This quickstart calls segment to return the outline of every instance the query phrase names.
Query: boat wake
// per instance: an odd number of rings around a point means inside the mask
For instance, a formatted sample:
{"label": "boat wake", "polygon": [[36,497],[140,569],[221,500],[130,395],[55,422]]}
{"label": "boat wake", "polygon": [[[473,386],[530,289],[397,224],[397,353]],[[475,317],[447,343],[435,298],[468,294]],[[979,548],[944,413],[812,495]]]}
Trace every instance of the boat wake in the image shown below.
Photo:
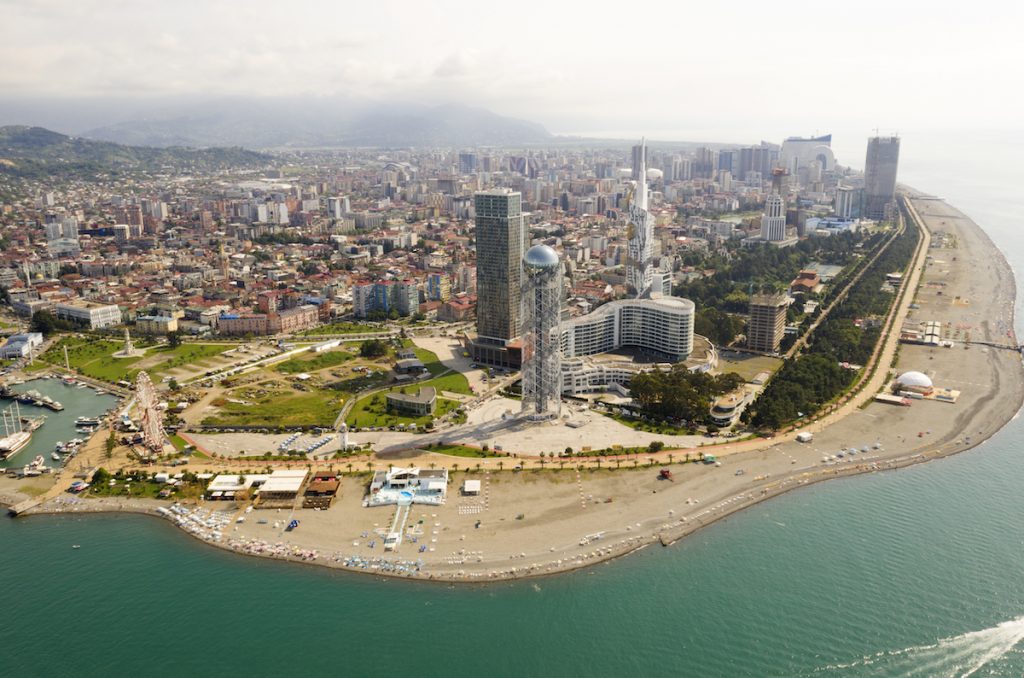
{"label": "boat wake", "polygon": [[[968,678],[987,666],[994,669],[991,665],[1012,651],[1024,638],[1024,615],[986,629],[940,640],[934,644],[881,652],[850,663],[833,664],[817,668],[815,674],[870,676],[875,675],[917,677]],[[998,672],[993,673],[988,672],[984,675],[1004,675]]]}

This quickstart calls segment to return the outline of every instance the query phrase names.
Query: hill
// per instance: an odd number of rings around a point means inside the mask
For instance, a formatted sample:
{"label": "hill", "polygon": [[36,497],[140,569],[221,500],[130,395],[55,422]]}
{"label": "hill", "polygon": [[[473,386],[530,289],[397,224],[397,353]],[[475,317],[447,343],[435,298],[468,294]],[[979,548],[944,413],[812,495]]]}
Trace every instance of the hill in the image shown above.
{"label": "hill", "polygon": [[128,146],[115,143],[67,136],[41,127],[17,126],[0,127],[0,174],[27,179],[39,179],[69,177],[92,179],[117,175],[129,171],[205,171],[241,167],[260,167],[272,161],[272,157],[240,148],[189,148],[178,146],[162,148]]}

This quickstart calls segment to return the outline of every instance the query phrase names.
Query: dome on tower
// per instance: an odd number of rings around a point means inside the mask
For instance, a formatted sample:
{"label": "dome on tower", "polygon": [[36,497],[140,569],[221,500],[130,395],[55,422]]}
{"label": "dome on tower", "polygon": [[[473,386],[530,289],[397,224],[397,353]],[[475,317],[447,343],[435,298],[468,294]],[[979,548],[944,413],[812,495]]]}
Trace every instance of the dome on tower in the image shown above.
{"label": "dome on tower", "polygon": [[526,253],[524,259],[526,266],[533,268],[550,268],[557,267],[560,263],[559,257],[556,251],[547,245],[537,245],[530,248]]}

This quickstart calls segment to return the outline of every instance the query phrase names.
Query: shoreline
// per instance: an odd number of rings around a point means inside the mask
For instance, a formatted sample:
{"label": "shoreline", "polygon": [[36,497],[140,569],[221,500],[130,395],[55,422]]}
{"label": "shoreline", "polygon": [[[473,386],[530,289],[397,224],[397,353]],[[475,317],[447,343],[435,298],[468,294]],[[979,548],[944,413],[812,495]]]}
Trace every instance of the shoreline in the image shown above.
{"label": "shoreline", "polygon": [[[865,414],[885,421],[869,423],[880,428],[901,426],[908,437],[898,436],[898,445],[907,447],[889,456],[889,450],[864,458],[863,452],[856,463],[841,463],[822,466],[810,458],[810,464],[794,468],[780,466],[782,455],[789,454],[793,464],[797,464],[796,456],[810,452],[810,448],[785,440],[751,451],[733,451],[723,458],[731,466],[753,464],[759,454],[765,468],[770,468],[775,473],[738,481],[734,476],[718,473],[714,478],[714,487],[706,488],[710,493],[706,507],[699,502],[686,501],[687,509],[681,509],[679,517],[673,508],[659,518],[643,513],[657,507],[665,508],[672,505],[671,501],[646,501],[646,505],[628,506],[631,521],[642,519],[651,524],[644,526],[637,521],[635,531],[631,524],[616,533],[610,523],[607,530],[617,536],[602,537],[579,545],[590,548],[581,550],[571,545],[558,550],[553,546],[548,554],[533,553],[528,560],[524,553],[521,559],[514,554],[500,562],[491,560],[484,564],[482,557],[475,563],[468,563],[465,557],[461,560],[456,556],[447,563],[434,563],[417,570],[413,573],[384,571],[371,565],[389,561],[387,557],[355,556],[358,562],[372,564],[368,566],[350,566],[339,561],[340,550],[328,557],[298,558],[285,555],[246,551],[243,545],[259,542],[255,537],[216,542],[190,532],[192,536],[212,546],[240,554],[388,577],[445,583],[496,582],[517,579],[543,577],[581,569],[618,558],[658,543],[669,546],[692,534],[733,514],[799,488],[829,480],[904,468],[976,448],[1000,431],[1020,412],[1024,394],[1018,382],[1011,402],[996,398],[976,398],[973,407],[957,404],[915,402],[914,408],[893,408],[877,410],[878,414]],[[1003,252],[997,248],[987,233],[965,215],[943,201],[934,200],[952,212],[953,216],[942,214],[933,218],[964,219],[966,229],[960,236],[965,242],[975,238],[981,250],[978,254],[995,260],[994,269],[996,288],[986,290],[993,299],[988,303],[998,305],[1000,294],[1009,296],[1009,327],[1011,339],[1016,288],[1014,275]],[[24,515],[79,513],[138,513],[160,517],[155,508],[171,504],[154,500],[129,500],[77,499],[75,511],[67,511],[60,508],[71,503],[62,497],[50,500],[28,511]],[[858,418],[858,411],[865,412],[864,408],[854,408],[836,420],[826,415],[821,421],[803,428],[816,431],[814,436],[845,441],[847,436],[861,434],[864,427],[850,426],[847,420]],[[970,352],[962,361],[951,358],[953,354],[936,354],[941,358],[933,364],[950,372],[954,371],[950,362],[982,361],[995,371],[997,393],[1001,356],[990,355],[988,348]],[[915,410],[914,417],[931,417],[954,426],[951,430],[939,433],[936,440],[931,441],[932,429],[928,429],[929,439],[924,439],[923,429],[919,430],[918,441],[913,441],[912,432],[920,422],[908,414],[897,410]],[[626,504],[632,498],[639,502],[642,482],[654,467],[610,471],[624,484],[633,484],[636,497],[627,497]],[[924,281],[926,271],[936,263],[947,264],[934,258],[927,248],[921,257],[924,261],[918,286],[909,297],[908,303],[925,294],[930,285]],[[688,489],[696,493],[703,481],[714,473],[697,467],[694,479],[687,478],[669,491],[681,496],[683,483],[689,483]],[[924,353],[923,347],[897,346],[904,350],[896,354],[900,363],[924,359],[933,360],[935,356]],[[922,214],[919,226],[935,236],[935,227]],[[982,311],[981,326],[988,340],[990,318]],[[1021,359],[1017,354],[1011,364],[1018,371],[1010,376],[1020,376]],[[591,506],[583,498],[582,482],[577,471],[581,506]],[[565,479],[558,475],[549,476],[552,489]],[[898,314],[889,333],[898,332],[898,323],[906,319]],[[880,362],[878,371],[885,375],[891,370],[888,364]],[[941,309],[948,310],[951,294],[941,301]],[[720,485],[734,485],[723,493],[716,492]],[[913,191],[913,200],[925,202],[919,192]],[[961,263],[968,265],[979,260],[976,256]],[[976,427],[980,427],[977,439],[971,436]],[[935,313],[941,313],[939,302],[935,301]],[[542,522],[535,530],[542,532],[546,524]],[[208,502],[203,507],[207,512],[213,509]],[[393,560],[399,561],[402,556],[392,553]],[[968,426],[956,426],[962,418]],[[556,526],[549,525],[549,532],[556,532]],[[735,476],[741,475],[744,469],[738,468]],[[679,474],[691,473],[681,467]],[[573,516],[563,517],[565,521],[574,520]],[[716,453],[716,446],[705,446]],[[585,526],[574,526],[578,533]],[[884,346],[887,340],[883,337],[880,346]],[[960,408],[952,412],[944,408],[951,408]],[[297,545],[288,548],[303,550]],[[773,452],[772,459],[768,460],[769,452]],[[909,431],[905,430],[907,425],[913,426]],[[580,516],[576,522],[585,522]],[[459,565],[466,566],[461,569],[454,569]],[[901,364],[900,370],[909,368]],[[943,417],[947,412],[953,417]],[[317,537],[315,530],[310,536]],[[873,394],[873,389],[865,388]]]}

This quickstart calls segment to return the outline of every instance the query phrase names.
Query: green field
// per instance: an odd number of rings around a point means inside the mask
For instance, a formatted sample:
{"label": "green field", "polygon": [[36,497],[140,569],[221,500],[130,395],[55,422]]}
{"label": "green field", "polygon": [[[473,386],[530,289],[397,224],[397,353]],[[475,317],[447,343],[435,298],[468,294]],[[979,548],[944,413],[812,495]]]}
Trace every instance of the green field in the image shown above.
{"label": "green field", "polygon": [[783,361],[779,358],[728,351],[720,351],[719,356],[719,364],[716,373],[724,373],[734,372],[740,375],[744,380],[748,382],[761,372],[767,372],[770,376],[781,367]]}
{"label": "green field", "polygon": [[353,358],[352,354],[342,351],[333,351],[329,352],[304,354],[275,365],[274,369],[284,374],[295,374],[305,372],[313,372],[339,365]]}
{"label": "green field", "polygon": [[345,400],[344,396],[336,392],[316,389],[310,392],[304,392],[283,388],[277,388],[258,395],[250,395],[243,389],[233,394],[235,398],[246,402],[233,402],[226,399],[213,401],[219,410],[217,414],[203,419],[202,424],[218,426],[264,426],[272,428],[280,426],[312,426],[331,427],[335,420]]}
{"label": "green field", "polygon": [[439,397],[436,401],[435,415],[429,416],[415,417],[386,412],[386,398],[385,393],[378,393],[360,399],[353,407],[346,419],[346,423],[351,427],[387,427],[402,424],[407,425],[415,423],[420,430],[429,422],[446,414],[459,407],[460,403],[456,401]]}
{"label": "green field", "polygon": [[[194,365],[202,360],[218,356],[234,345],[182,344],[173,349],[165,345],[149,347],[142,356],[130,358],[114,358],[112,354],[120,350],[124,345],[120,342],[73,336],[63,338],[40,356],[40,360],[59,367],[64,366],[64,346],[68,348],[68,362],[72,368],[86,376],[111,382],[122,380],[132,381],[140,370],[137,365],[144,361],[151,364],[154,358],[161,359],[145,369],[150,376],[159,375],[173,368]],[[33,369],[46,369],[37,363]]]}
{"label": "green field", "polygon": [[451,456],[455,456],[471,458],[485,458],[502,456],[496,453],[482,450],[482,449],[459,444],[440,444],[432,446],[427,446],[427,451]]}
{"label": "green field", "polygon": [[427,369],[434,378],[420,384],[418,386],[432,386],[440,392],[445,391],[467,395],[471,394],[468,381],[465,376],[460,373],[452,371],[439,360],[436,354],[428,350],[414,346],[406,339],[406,345],[413,349],[418,359],[422,361]]}

